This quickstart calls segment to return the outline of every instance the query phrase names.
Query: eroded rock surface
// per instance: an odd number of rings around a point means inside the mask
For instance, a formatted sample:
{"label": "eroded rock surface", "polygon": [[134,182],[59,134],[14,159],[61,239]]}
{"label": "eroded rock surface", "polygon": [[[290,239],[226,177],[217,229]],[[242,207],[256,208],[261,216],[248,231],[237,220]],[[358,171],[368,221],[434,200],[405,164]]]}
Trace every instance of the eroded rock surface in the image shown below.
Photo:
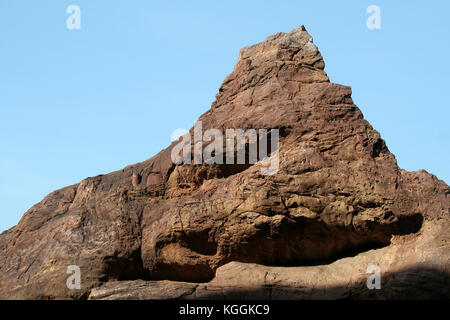
{"label": "eroded rock surface", "polygon": [[[277,33],[259,44],[241,49],[234,71],[224,80],[210,110],[200,117],[204,129],[280,129],[279,170],[275,175],[261,175],[261,163],[241,165],[173,165],[170,152],[177,142],[150,159],[109,174],[86,179],[78,184],[53,192],[25,213],[18,225],[0,235],[0,298],[140,298],[175,298],[218,297],[241,293],[266,298],[314,298],[371,297],[364,289],[367,264],[379,264],[392,285],[390,291],[378,291],[377,298],[415,295],[430,282],[423,296],[448,296],[449,253],[448,230],[450,203],[450,187],[425,171],[407,172],[398,168],[395,158],[352,100],[350,87],[331,83],[325,72],[322,56],[303,26],[288,33]],[[66,270],[69,265],[79,265],[82,273],[82,289],[68,291]],[[156,289],[171,286],[166,296]],[[177,280],[185,283],[158,282],[154,280]],[[399,273],[401,279],[398,287],[394,280]]]}

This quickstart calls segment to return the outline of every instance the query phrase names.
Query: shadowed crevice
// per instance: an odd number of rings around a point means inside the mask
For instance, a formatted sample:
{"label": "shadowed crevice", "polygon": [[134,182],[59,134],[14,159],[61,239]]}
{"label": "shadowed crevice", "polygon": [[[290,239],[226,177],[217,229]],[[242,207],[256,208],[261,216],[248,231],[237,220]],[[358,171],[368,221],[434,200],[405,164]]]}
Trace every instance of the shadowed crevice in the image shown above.
{"label": "shadowed crevice", "polygon": [[346,257],[351,257],[363,252],[388,246],[392,235],[404,235],[419,232],[424,219],[420,213],[408,216],[403,216],[388,225],[375,223],[368,225],[364,231],[355,231],[351,227],[331,226],[321,221],[301,217],[294,220],[286,220],[277,230],[273,230],[271,224],[261,225],[259,230],[249,239],[232,250],[230,256],[222,264],[232,261],[255,263],[271,266],[302,266],[328,264]]}
{"label": "shadowed crevice", "polygon": [[125,257],[113,256],[109,256],[104,258],[103,265],[103,276],[98,280],[103,281],[118,280],[134,280],[141,279],[146,280],[150,279],[149,272],[144,268],[141,254],[141,250],[140,246],[137,250],[133,251],[130,255]]}

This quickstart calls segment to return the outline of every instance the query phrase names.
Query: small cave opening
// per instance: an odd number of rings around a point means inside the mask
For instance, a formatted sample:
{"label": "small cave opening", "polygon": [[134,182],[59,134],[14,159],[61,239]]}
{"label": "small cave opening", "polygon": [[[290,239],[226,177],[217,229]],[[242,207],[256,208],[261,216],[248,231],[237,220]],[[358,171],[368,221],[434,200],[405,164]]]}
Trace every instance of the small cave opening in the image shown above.
{"label": "small cave opening", "polygon": [[144,267],[142,258],[141,253],[141,249],[140,247],[127,256],[119,256],[116,254],[112,256],[108,256],[103,259],[103,270],[102,275],[99,280],[103,282],[114,280],[122,281],[123,280],[136,280],[140,279],[145,280],[149,280],[150,276],[149,272]]}
{"label": "small cave opening", "polygon": [[178,259],[178,262],[159,262],[154,265],[151,274],[152,280],[161,280],[182,281],[202,283],[211,281],[215,275],[215,269],[211,266],[207,257],[211,257],[215,256],[218,250],[218,245],[211,233],[210,229],[202,230],[184,230],[175,237],[157,244],[157,247],[163,248],[167,245],[176,244],[189,250],[194,256],[201,255],[202,257],[192,265],[192,260],[183,262],[183,259]]}
{"label": "small cave opening", "polygon": [[165,280],[185,282],[206,283],[210,281],[214,278],[215,274],[215,269],[206,263],[199,263],[195,265],[186,264],[170,263],[158,263],[152,273],[151,278],[153,280]]}
{"label": "small cave opening", "polygon": [[180,237],[180,242],[184,244],[188,248],[193,251],[203,255],[209,256],[213,256],[217,253],[218,245],[214,238],[210,236],[210,229],[206,229],[201,231],[185,231]]}
{"label": "small cave opening", "polygon": [[386,144],[384,140],[380,138],[378,138],[374,144],[373,142],[371,154],[374,158],[378,157],[381,153],[386,153],[384,152],[388,151]]}

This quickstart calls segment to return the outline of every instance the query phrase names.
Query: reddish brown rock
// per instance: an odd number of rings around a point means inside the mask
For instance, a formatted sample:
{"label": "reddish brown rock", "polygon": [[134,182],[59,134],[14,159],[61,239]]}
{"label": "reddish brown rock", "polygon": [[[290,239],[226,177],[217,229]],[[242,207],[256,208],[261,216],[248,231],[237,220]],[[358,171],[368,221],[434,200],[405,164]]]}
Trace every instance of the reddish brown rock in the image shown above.
{"label": "reddish brown rock", "polygon": [[[135,282],[131,280],[175,280],[187,282],[210,282],[206,285],[185,284],[179,287],[167,282],[153,285],[163,289],[167,283],[171,297],[218,297],[210,292],[221,292],[220,298],[243,292],[260,298],[261,288],[274,285],[277,290],[262,298],[368,297],[361,282],[368,263],[379,264],[385,274],[406,273],[399,285],[395,282],[389,291],[377,292],[379,298],[402,297],[423,292],[428,296],[448,296],[449,279],[448,227],[450,204],[450,188],[434,176],[423,171],[409,173],[400,169],[377,131],[372,128],[352,101],[350,88],[329,82],[321,55],[304,27],[286,33],[278,33],[259,44],[242,49],[234,70],[224,81],[210,110],[200,117],[204,130],[211,128],[226,129],[280,129],[279,170],[275,175],[261,175],[262,163],[239,165],[173,165],[170,152],[177,142],[150,159],[109,174],[86,179],[80,183],[54,192],[27,212],[17,226],[0,235],[0,298],[88,298],[139,298],[166,297],[155,293],[152,282]],[[66,285],[68,265],[80,265],[83,285],[80,290],[69,290]],[[326,275],[319,271],[327,267]]]}

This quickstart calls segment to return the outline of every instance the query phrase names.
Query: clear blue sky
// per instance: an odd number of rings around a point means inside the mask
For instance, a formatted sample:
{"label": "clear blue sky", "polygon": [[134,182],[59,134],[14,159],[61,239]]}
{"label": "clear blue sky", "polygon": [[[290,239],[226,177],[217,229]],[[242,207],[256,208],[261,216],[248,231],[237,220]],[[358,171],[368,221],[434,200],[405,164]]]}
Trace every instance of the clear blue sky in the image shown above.
{"label": "clear blue sky", "polygon": [[[65,1],[44,0],[38,1],[0,0],[0,231],[15,225],[25,211],[52,191],[78,182],[87,177],[110,172],[147,159],[169,144],[172,131],[178,128],[189,128],[198,117],[209,108],[222,81],[232,71],[241,47],[259,42],[275,32],[286,32],[304,24],[324,56],[328,75],[333,82],[352,86],[354,100],[365,116],[381,134],[401,167],[410,170],[425,169],[450,184],[449,118],[450,64],[450,1],[384,1],[378,0],[330,1],[136,1],[77,0]],[[81,7],[81,30],[68,30],[66,26],[66,9],[71,3]],[[373,3],[381,8],[381,30],[368,30],[366,8]]]}

